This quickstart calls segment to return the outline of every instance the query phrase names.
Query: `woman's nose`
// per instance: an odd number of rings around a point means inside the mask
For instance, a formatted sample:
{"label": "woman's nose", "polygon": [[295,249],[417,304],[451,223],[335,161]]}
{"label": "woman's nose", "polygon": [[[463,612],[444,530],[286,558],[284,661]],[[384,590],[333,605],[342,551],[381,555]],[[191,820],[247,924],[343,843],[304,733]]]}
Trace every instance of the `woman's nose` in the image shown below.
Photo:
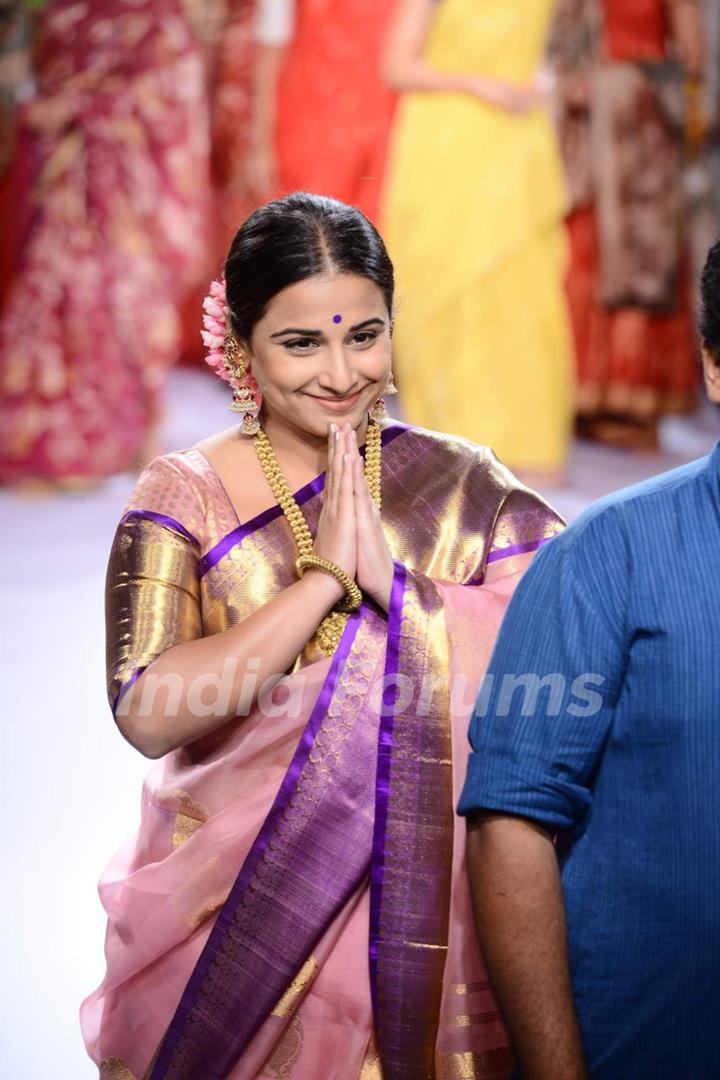
{"label": "woman's nose", "polygon": [[318,380],[321,386],[340,396],[347,394],[355,386],[356,378],[348,355],[343,345],[331,346],[327,353],[327,363]]}

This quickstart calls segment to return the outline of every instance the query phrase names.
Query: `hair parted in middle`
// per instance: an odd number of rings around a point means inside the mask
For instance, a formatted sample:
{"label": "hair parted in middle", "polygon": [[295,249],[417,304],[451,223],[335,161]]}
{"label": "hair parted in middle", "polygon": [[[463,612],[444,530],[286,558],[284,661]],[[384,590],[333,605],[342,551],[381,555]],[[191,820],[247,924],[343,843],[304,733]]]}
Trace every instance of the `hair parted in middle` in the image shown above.
{"label": "hair parted in middle", "polygon": [[315,275],[330,272],[356,274],[373,282],[381,290],[391,319],[393,314],[394,270],[383,240],[374,225],[357,208],[328,197],[302,192],[297,192],[270,202],[252,213],[238,230],[231,245],[225,265],[226,296],[233,331],[238,339],[249,341],[254,326],[263,316],[272,298],[282,290]]}

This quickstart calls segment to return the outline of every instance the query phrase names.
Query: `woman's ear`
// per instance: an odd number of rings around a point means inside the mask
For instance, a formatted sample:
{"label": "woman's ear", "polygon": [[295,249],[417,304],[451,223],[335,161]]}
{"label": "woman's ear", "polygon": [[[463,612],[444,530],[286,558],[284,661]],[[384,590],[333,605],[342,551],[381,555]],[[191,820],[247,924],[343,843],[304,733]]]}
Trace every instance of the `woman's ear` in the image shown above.
{"label": "woman's ear", "polygon": [[712,402],[720,404],[720,360],[716,358],[714,354],[704,342],[702,348],[702,357],[705,383],[708,396]]}

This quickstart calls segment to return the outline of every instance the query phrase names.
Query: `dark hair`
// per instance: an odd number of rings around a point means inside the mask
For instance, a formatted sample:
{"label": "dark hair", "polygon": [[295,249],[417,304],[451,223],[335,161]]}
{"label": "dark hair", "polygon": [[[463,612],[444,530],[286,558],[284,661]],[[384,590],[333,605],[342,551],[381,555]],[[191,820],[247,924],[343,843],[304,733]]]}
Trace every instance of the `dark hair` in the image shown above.
{"label": "dark hair", "polygon": [[233,329],[239,338],[248,340],[255,325],[263,316],[270,301],[280,291],[309,277],[329,271],[360,275],[375,283],[383,294],[388,310],[392,316],[395,272],[382,239],[375,226],[356,208],[331,198],[303,192],[297,192],[269,203],[252,213],[240,228],[232,242],[225,266],[226,291]]}
{"label": "dark hair", "polygon": [[720,240],[715,242],[709,251],[701,276],[700,291],[701,309],[699,323],[700,333],[703,343],[716,362],[720,365]]}

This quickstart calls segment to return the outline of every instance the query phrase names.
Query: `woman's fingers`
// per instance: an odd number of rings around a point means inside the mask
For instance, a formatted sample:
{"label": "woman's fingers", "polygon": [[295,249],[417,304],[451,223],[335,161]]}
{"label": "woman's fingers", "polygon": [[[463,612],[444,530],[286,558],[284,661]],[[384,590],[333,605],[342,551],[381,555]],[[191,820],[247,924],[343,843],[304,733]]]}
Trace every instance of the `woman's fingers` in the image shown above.
{"label": "woman's fingers", "polygon": [[334,514],[337,514],[339,505],[340,495],[340,490],[343,468],[343,442],[342,433],[336,426],[333,436],[334,443],[333,450],[333,483],[331,508]]}
{"label": "woman's fingers", "polygon": [[367,517],[369,509],[368,503],[369,493],[365,479],[362,460],[358,454],[354,460],[353,465],[353,480],[356,514],[363,519]]}
{"label": "woman's fingers", "polygon": [[324,506],[330,516],[329,520],[340,520],[348,515],[353,517],[355,512],[354,476],[355,462],[360,460],[355,433],[348,423],[339,428],[334,424],[330,424],[328,440],[328,459],[324,495]]}
{"label": "woman's fingers", "polygon": [[341,441],[342,445],[342,452],[339,448],[338,453],[342,460],[342,469],[340,477],[338,507],[339,513],[343,516],[348,513],[354,514],[353,455],[351,451],[347,433],[344,433],[344,437]]}
{"label": "woman's fingers", "polygon": [[325,476],[325,482],[323,492],[323,505],[328,504],[332,501],[333,483],[333,470],[335,443],[335,425],[331,423],[328,430],[327,461]]}

